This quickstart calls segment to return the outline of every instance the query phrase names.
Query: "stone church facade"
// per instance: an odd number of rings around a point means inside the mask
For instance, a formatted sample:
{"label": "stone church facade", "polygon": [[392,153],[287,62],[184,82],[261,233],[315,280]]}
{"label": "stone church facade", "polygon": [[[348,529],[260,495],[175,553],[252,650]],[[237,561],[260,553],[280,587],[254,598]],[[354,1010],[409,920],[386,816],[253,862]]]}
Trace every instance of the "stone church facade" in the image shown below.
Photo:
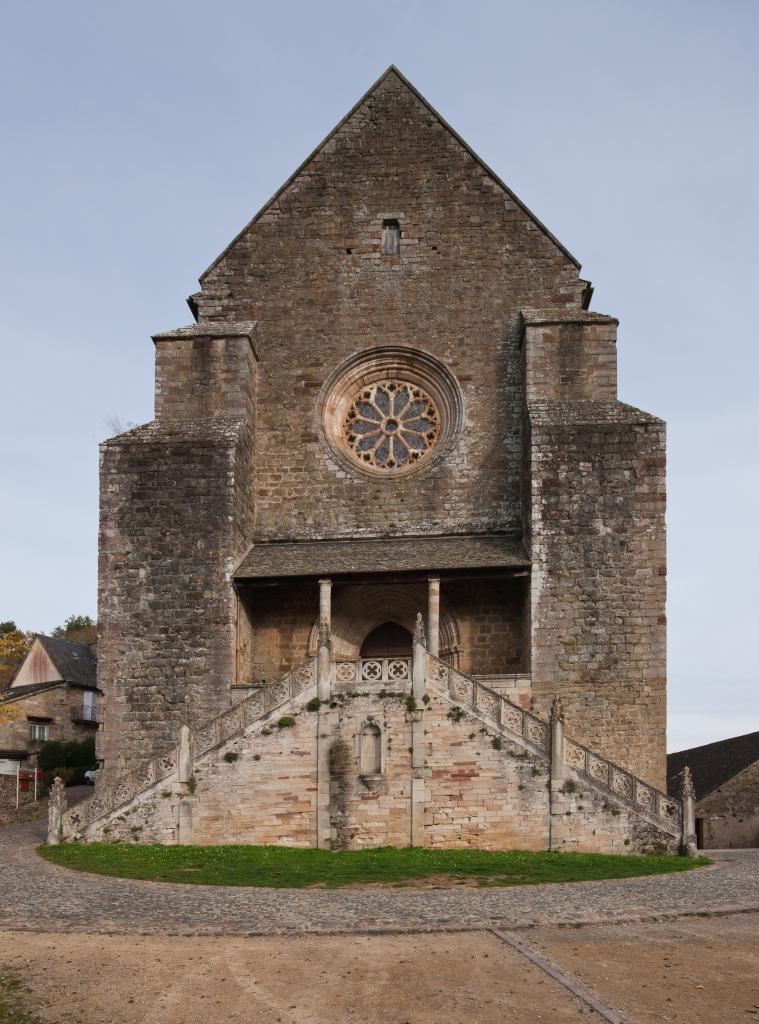
{"label": "stone church facade", "polygon": [[681,804],[660,792],[665,776],[665,428],[661,420],[617,400],[616,318],[588,310],[592,289],[572,256],[395,69],[391,67],[208,269],[189,302],[196,323],[156,335],[155,420],[103,443],[101,456],[99,684],[106,694],[102,751],[107,767],[93,799],[65,816],[65,835],[131,835],[147,842],[270,842],[324,846],[415,845],[627,850],[677,847],[682,831]]}

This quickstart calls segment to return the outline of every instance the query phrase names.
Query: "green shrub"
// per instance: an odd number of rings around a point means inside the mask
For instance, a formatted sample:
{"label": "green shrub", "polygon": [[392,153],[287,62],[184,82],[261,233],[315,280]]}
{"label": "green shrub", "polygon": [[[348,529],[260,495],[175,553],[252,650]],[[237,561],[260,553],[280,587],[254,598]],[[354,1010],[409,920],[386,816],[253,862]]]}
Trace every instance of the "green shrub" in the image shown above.
{"label": "green shrub", "polygon": [[51,770],[59,767],[89,769],[96,763],[95,740],[93,736],[81,741],[72,740],[64,743],[57,741],[48,741],[41,746],[37,758],[38,767],[42,770]]}
{"label": "green shrub", "polygon": [[232,751],[227,751],[223,756],[223,760],[227,763],[231,764],[237,761],[239,757],[239,753]]}
{"label": "green shrub", "polygon": [[448,711],[447,716],[453,723],[458,723],[466,717],[466,712],[458,706],[454,706]]}
{"label": "green shrub", "polygon": [[81,767],[67,767],[59,766],[42,772],[42,785],[46,788],[50,787],[56,777],[61,778],[66,787],[76,786],[84,784],[84,774],[85,768]]}
{"label": "green shrub", "polygon": [[37,756],[37,762],[38,766],[43,772],[52,770],[59,766],[65,766],[65,759],[63,745],[60,741],[49,741],[42,744]]}
{"label": "green shrub", "polygon": [[417,703],[415,698],[412,694],[411,696],[407,697],[405,702],[406,708],[408,712],[413,712],[417,710]]}
{"label": "green shrub", "polygon": [[292,716],[282,716],[277,723],[277,727],[281,729],[293,727],[295,724],[295,718]]}
{"label": "green shrub", "polygon": [[313,697],[305,706],[307,711],[312,712],[318,712],[322,703],[318,697]]}
{"label": "green shrub", "polygon": [[491,742],[492,749],[499,751],[503,748],[503,741],[498,737],[494,737]]}

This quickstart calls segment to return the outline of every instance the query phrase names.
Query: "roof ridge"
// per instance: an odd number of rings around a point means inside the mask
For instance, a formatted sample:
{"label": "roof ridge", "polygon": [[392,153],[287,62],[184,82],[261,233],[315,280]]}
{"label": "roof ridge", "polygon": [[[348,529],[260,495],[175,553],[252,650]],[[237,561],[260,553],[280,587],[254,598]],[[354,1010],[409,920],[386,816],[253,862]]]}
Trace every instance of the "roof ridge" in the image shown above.
{"label": "roof ridge", "polygon": [[731,742],[745,739],[755,736],[759,737],[759,730],[752,730],[751,732],[734,736],[687,748],[672,752],[667,755],[669,757],[678,757],[696,751],[702,750],[709,747],[716,747]]}

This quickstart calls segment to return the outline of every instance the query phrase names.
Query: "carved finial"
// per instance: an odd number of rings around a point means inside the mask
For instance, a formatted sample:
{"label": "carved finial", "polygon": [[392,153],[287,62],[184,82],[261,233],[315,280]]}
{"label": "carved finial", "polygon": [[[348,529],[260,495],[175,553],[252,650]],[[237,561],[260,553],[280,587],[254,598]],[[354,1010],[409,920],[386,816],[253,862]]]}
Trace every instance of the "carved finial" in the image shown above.
{"label": "carved finial", "polygon": [[426,636],[424,622],[421,612],[418,612],[416,616],[414,635],[413,639],[415,644],[420,644],[426,648]]}
{"label": "carved finial", "polygon": [[324,647],[330,650],[332,649],[332,641],[330,627],[327,618],[325,617],[320,620],[318,631],[318,647]]}
{"label": "carved finial", "polygon": [[64,783],[60,777],[55,777],[50,790],[48,809],[48,843],[53,845],[61,842],[63,827],[63,816],[67,809],[67,801]]}
{"label": "carved finial", "polygon": [[686,765],[683,771],[681,793],[683,799],[689,797],[695,799],[695,790],[691,772],[689,767]]}
{"label": "carved finial", "polygon": [[563,721],[564,719],[564,711],[558,694],[554,694],[553,701],[551,707],[551,717]]}

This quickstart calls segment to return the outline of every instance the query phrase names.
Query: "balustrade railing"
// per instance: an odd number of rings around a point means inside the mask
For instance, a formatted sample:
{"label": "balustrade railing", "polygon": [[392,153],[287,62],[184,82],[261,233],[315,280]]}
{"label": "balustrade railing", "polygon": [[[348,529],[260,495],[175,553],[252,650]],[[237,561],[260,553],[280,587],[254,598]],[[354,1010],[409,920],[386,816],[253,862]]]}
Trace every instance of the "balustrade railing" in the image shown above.
{"label": "balustrade railing", "polygon": [[365,686],[382,686],[388,689],[396,688],[405,689],[411,682],[411,658],[368,658],[355,661],[335,661],[332,666],[333,682],[340,687]]}
{"label": "balustrade railing", "polygon": [[669,796],[637,778],[624,769],[602,757],[575,741],[565,737],[564,744],[564,760],[571,768],[585,775],[598,785],[608,790],[611,795],[631,804],[635,810],[650,814],[674,825],[682,826],[682,804],[680,800]]}
{"label": "balustrade railing", "polygon": [[[310,659],[306,663],[287,673],[274,684],[262,688],[244,700],[193,730],[190,739],[192,754],[194,759],[208,752],[278,707],[295,698],[316,681],[315,659]],[[178,768],[178,746],[164,754],[143,762],[108,785],[98,785],[93,796],[66,812],[63,817],[64,836],[80,832],[85,826],[125,805],[154,784],[174,779]]]}
{"label": "balustrade railing", "polygon": [[[428,654],[427,659],[427,679],[446,691],[451,699],[479,712],[495,724],[517,737],[527,746],[546,756],[550,756],[550,729],[548,724],[475,680]],[[565,736],[564,743],[564,759],[566,764],[609,792],[610,796],[629,804],[637,811],[651,816],[668,826],[669,830],[680,829],[682,822],[682,802],[654,788],[620,767]]]}
{"label": "balustrade railing", "polygon": [[547,756],[550,743],[549,730],[546,723],[482,684],[428,654],[427,661],[427,679],[448,692],[451,699],[476,709],[496,724],[502,726],[521,738],[529,746]]}
{"label": "balustrade railing", "polygon": [[76,723],[89,723],[98,724],[100,719],[96,705],[79,704],[71,708],[70,713],[71,720]]}

